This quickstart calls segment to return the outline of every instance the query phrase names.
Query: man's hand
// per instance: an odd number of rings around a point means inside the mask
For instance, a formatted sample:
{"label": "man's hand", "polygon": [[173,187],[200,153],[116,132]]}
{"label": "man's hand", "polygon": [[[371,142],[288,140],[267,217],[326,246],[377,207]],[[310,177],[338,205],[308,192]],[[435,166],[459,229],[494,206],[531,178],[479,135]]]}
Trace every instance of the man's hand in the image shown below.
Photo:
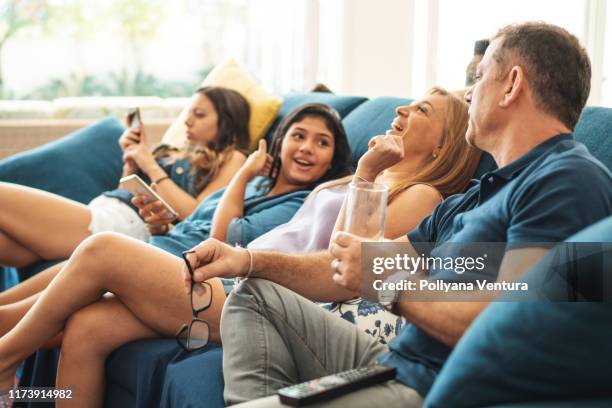
{"label": "man's hand", "polygon": [[[196,246],[192,249],[193,253],[186,255],[194,272],[193,280],[197,283],[217,277],[222,278],[229,278],[245,276],[248,271],[249,265],[249,255],[246,249],[239,247],[234,247],[213,238],[210,238]],[[187,293],[189,293],[191,286],[191,277],[188,270],[185,268],[184,280]],[[203,290],[202,285],[195,285],[196,291]]]}
{"label": "man's hand", "polygon": [[355,235],[345,232],[337,232],[331,240],[329,250],[334,259],[332,261],[332,268],[334,271],[333,279],[336,284],[354,292],[358,292],[361,287],[361,243],[367,241]]}
{"label": "man's hand", "polygon": [[133,198],[132,202],[139,210],[139,214],[146,223],[150,233],[153,235],[162,235],[168,232],[171,224],[176,217],[171,218],[167,216],[168,211],[162,203],[158,200],[150,201],[150,198],[144,195],[138,195]]}

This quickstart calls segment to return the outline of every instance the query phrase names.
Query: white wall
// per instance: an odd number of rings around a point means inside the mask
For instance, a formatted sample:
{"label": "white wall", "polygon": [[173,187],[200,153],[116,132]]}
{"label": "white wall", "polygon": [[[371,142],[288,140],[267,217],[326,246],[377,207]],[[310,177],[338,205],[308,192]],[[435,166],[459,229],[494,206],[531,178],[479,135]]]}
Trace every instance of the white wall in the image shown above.
{"label": "white wall", "polygon": [[414,4],[413,0],[321,0],[320,5],[320,29],[319,46],[320,52],[319,67],[317,79],[326,84],[337,93],[359,95],[371,97],[386,95],[406,97],[411,96],[412,58],[411,42],[413,34],[412,11]]}
{"label": "white wall", "polygon": [[[500,3],[486,0],[345,0],[305,0],[316,4],[319,11],[318,68],[311,82],[323,82],[336,92],[346,94],[358,94],[370,97],[385,95],[418,97],[432,85],[439,85],[452,90],[464,88],[465,69],[471,59],[474,41],[494,34],[498,29],[506,24],[531,20],[540,20],[559,25],[577,36],[588,50],[592,64],[592,84],[589,104],[612,106],[612,42],[612,7],[609,0],[519,0]],[[475,10],[478,17],[471,19]]]}

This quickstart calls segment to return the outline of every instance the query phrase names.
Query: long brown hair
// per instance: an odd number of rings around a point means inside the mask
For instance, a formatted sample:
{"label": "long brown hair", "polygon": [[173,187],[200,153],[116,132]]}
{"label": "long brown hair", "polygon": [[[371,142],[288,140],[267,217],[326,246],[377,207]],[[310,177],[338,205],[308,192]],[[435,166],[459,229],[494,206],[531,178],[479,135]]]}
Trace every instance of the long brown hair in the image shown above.
{"label": "long brown hair", "polygon": [[440,87],[433,87],[428,91],[428,95],[440,95],[446,97],[445,121],[438,156],[434,158],[415,175],[391,187],[388,198],[390,202],[401,192],[413,185],[422,183],[430,185],[437,189],[444,198],[465,191],[478,165],[482,152],[478,149],[469,145],[465,139],[468,123],[468,103]]}
{"label": "long brown hair", "polygon": [[194,150],[173,148],[168,146],[162,146],[155,150],[155,158],[159,159],[173,155],[178,159],[188,158],[191,163],[193,175],[195,179],[195,187],[198,192],[202,191],[210,181],[214,179],[225,162],[231,157],[231,153],[235,150],[248,154],[249,137],[248,126],[250,110],[247,100],[239,93],[227,88],[212,86],[198,88],[195,92],[205,96],[210,100],[217,114],[217,123],[218,135],[206,146],[200,146]]}
{"label": "long brown hair", "polygon": [[283,141],[287,132],[294,123],[302,121],[305,117],[312,117],[321,119],[332,134],[334,138],[334,152],[330,169],[319,179],[307,188],[313,188],[322,183],[351,174],[352,170],[351,161],[352,161],[350,149],[347,136],[339,114],[336,110],[325,104],[319,103],[308,103],[299,106],[287,115],[279,125],[275,131],[269,151],[273,159],[269,174],[271,181],[271,185],[270,190],[276,184],[282,165],[280,155]]}

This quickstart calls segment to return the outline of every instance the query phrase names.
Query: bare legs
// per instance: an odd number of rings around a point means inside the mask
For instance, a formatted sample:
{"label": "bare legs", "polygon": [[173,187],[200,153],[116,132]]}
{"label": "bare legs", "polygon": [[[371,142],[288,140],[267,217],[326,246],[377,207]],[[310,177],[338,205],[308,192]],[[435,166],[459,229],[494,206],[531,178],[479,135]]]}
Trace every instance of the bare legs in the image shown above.
{"label": "bare legs", "polygon": [[21,267],[33,263],[41,257],[26,248],[4,233],[0,231],[0,265]]}
{"label": "bare legs", "polygon": [[21,319],[34,304],[39,296],[39,294],[37,294],[11,304],[0,306],[0,336],[2,336],[12,329]]}
{"label": "bare legs", "polygon": [[[33,305],[41,293],[48,285],[61,269],[65,262],[53,266],[42,272],[30,278],[16,286],[0,293],[0,338],[15,326]],[[52,342],[47,344],[49,346],[56,344]]]}
{"label": "bare legs", "polygon": [[0,265],[18,266],[25,266],[39,259],[63,259],[69,257],[78,244],[90,235],[88,228],[91,218],[90,210],[86,205],[40,190],[8,183],[0,182]]}
{"label": "bare legs", "polygon": [[[68,262],[21,321],[8,333],[0,339],[0,388],[10,385],[14,371],[19,362],[40,347],[44,342],[64,329],[69,318],[76,312],[101,299],[105,292],[112,292],[120,303],[149,329],[148,334],[156,333],[161,336],[171,337],[181,324],[190,320],[191,314],[188,298],[185,294],[182,279],[183,264],[180,259],[147,244],[118,234],[106,233],[91,237],[81,244]],[[211,340],[219,341],[219,319],[225,296],[220,280],[210,281],[213,286],[213,305],[200,316],[208,321],[211,327]],[[141,326],[134,334],[135,338],[142,338],[143,331]],[[70,323],[62,341],[69,342]],[[125,338],[119,338],[118,342],[135,339],[126,333]],[[111,343],[114,348],[119,344]]]}
{"label": "bare legs", "polygon": [[44,290],[67,262],[61,262],[35,275],[13,287],[6,290],[0,293],[0,305],[7,305],[18,302],[27,298]]}
{"label": "bare legs", "polygon": [[56,407],[70,406],[75,407],[101,407],[104,401],[105,379],[105,362],[108,355],[114,350],[125,343],[139,339],[157,337],[157,333],[143,323],[112,295],[107,294],[103,299],[84,308],[72,315],[67,323],[62,344],[62,350],[58,369],[56,386],[61,389],[69,388],[73,390],[75,399],[71,400],[57,401]]}

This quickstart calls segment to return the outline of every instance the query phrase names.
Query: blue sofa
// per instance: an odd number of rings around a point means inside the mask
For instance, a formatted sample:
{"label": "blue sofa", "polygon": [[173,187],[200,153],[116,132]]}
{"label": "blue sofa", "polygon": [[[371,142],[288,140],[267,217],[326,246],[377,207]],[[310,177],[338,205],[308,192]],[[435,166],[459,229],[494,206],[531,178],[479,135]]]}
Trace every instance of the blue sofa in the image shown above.
{"label": "blue sofa", "polygon": [[[156,339],[130,343],[116,350],[107,361],[107,381],[106,406],[111,407],[219,407],[223,406],[222,392],[221,349],[218,345],[211,345],[206,349],[186,356],[171,339]],[[121,126],[115,121],[109,119],[59,142],[8,159],[0,163],[0,180],[15,181],[60,193],[83,202],[108,188],[112,188],[120,170],[120,156],[116,148],[116,139],[121,132]],[[395,107],[409,101],[405,99],[385,97],[368,100],[364,98],[313,93],[287,95],[275,126],[282,116],[301,103],[317,101],[327,103],[336,108],[343,118],[355,160],[367,149],[367,142],[372,135],[384,133],[393,118]],[[575,131],[576,140],[583,142],[599,160],[612,169],[612,109],[600,108],[586,108]],[[27,384],[53,385],[54,362],[57,356],[55,352],[40,352],[29,360],[24,373]],[[69,173],[64,179],[93,175],[97,185],[83,184],[86,188],[82,191],[62,190],[67,187],[61,183],[47,184],[48,173],[54,171],[58,163],[66,163],[68,152],[81,152],[78,162],[68,165]],[[43,175],[39,172],[23,177],[17,177],[17,173],[31,171],[32,164],[43,165],[49,161],[43,159],[52,154],[61,156],[51,159],[55,165]],[[484,156],[476,175],[482,174],[495,165],[489,156]],[[4,279],[15,281],[17,270],[4,269]],[[446,395],[438,393],[431,406],[440,406],[437,401],[445,401]],[[109,163],[108,168],[96,168],[95,172],[89,167],[101,165],[102,161]],[[20,272],[23,278],[38,268]],[[443,373],[454,372],[451,365],[448,371],[446,366]],[[610,221],[606,231],[609,236],[612,225]],[[593,240],[603,240],[600,235],[595,234]],[[612,354],[612,345],[605,352]],[[111,179],[113,184],[102,184]],[[108,153],[108,158],[100,156]]]}

